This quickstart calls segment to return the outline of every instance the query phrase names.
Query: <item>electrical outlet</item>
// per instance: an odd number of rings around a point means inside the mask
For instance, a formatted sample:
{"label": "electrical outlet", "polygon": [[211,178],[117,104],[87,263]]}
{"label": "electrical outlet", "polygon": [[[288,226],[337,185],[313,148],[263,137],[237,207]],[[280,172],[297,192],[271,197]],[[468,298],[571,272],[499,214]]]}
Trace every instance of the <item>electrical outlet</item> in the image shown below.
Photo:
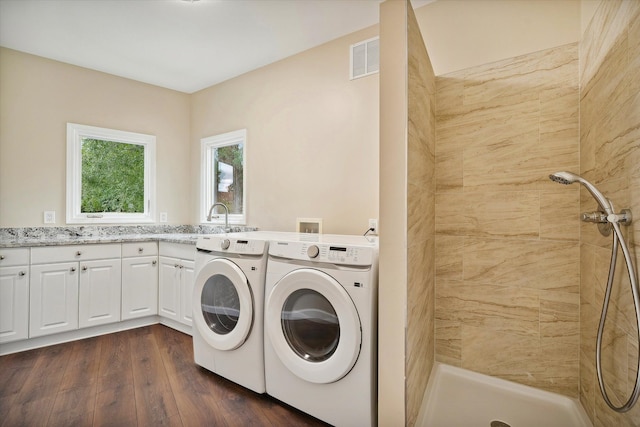
{"label": "electrical outlet", "polygon": [[44,223],[47,224],[54,224],[55,222],[55,211],[44,211]]}
{"label": "electrical outlet", "polygon": [[168,222],[168,216],[167,212],[160,212],[160,222],[162,223],[164,223]]}
{"label": "electrical outlet", "polygon": [[371,230],[370,233],[373,234],[377,235],[379,231],[378,228],[378,220],[376,219],[369,219],[369,229]]}

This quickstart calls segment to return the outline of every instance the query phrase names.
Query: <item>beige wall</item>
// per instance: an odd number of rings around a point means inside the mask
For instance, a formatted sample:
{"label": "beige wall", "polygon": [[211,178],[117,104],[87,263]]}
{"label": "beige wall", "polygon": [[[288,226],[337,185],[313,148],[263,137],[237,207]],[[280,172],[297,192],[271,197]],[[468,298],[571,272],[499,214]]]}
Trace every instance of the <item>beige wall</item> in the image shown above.
{"label": "beige wall", "polygon": [[578,46],[574,43],[441,76],[437,78],[436,173],[436,344],[437,360],[457,366],[575,397],[578,393],[579,365],[579,264],[578,189],[562,187],[550,181],[547,175],[559,170],[577,170],[579,165],[578,78]]}
{"label": "beige wall", "polygon": [[580,37],[580,0],[555,0],[551,1],[531,0],[440,0],[416,9],[416,14],[436,76],[483,64],[578,41]]}
{"label": "beige wall", "polygon": [[296,218],[322,218],[324,233],[363,234],[368,226],[368,219],[378,217],[378,89],[379,79],[377,74],[349,81],[349,45],[378,35],[376,26],[355,33],[193,94],[191,101],[191,136],[192,222],[197,222],[201,138],[243,128],[247,128],[248,198],[248,224],[264,230],[295,231]]}
{"label": "beige wall", "polygon": [[408,273],[407,242],[407,157],[408,153],[407,136],[408,103],[407,92],[407,1],[385,1],[380,8],[381,59],[380,86],[380,221],[378,366],[378,424],[382,427],[393,427],[405,424],[406,387],[405,354]]}
{"label": "beige wall", "polygon": [[[580,174],[599,188],[613,203],[616,210],[630,207],[636,219],[640,212],[640,0],[602,1],[584,35],[580,46],[581,66],[581,97],[580,101],[581,145]],[[595,426],[640,426],[640,403],[626,414],[618,414],[607,407],[599,391],[595,368],[595,346],[597,330],[607,279],[611,249],[611,237],[601,236],[594,225],[582,223],[581,228],[581,351],[580,358],[581,376],[580,399]],[[619,251],[614,285],[604,335],[602,355],[603,374],[608,394],[615,406],[621,406],[629,397],[633,388],[638,360],[638,333],[629,282],[623,257]],[[635,219],[630,227],[622,227],[630,247],[637,267],[640,263],[640,222]],[[587,191],[581,188],[580,211],[596,211],[596,204]]]}
{"label": "beige wall", "polygon": [[66,123],[70,122],[155,135],[157,163],[157,211],[167,212],[170,223],[183,224],[190,221],[190,148],[188,144],[189,124],[189,95],[3,48],[0,51],[0,227],[43,226],[43,210],[55,210],[58,227],[65,224],[66,176]]}

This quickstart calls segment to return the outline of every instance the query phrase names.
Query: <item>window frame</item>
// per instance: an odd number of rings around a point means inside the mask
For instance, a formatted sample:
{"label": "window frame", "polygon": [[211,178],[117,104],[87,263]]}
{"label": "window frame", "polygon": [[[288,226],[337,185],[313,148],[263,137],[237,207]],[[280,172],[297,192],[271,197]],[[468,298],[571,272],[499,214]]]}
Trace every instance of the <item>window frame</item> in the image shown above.
{"label": "window frame", "polygon": [[245,129],[238,130],[212,136],[201,139],[201,177],[200,200],[200,223],[205,224],[224,225],[224,216],[222,208],[216,208],[216,218],[212,217],[212,221],[207,221],[208,212],[214,202],[213,179],[214,168],[209,160],[214,149],[232,145],[242,144],[243,177],[242,214],[235,214],[229,213],[228,218],[229,224],[236,225],[246,225],[247,209],[247,130]]}
{"label": "window frame", "polygon": [[[156,137],[151,135],[111,129],[73,123],[67,123],[67,169],[66,224],[152,223],[156,222]],[[98,214],[81,212],[82,184],[82,138],[96,139],[129,144],[140,145],[144,147],[144,212],[140,213],[106,212]]]}

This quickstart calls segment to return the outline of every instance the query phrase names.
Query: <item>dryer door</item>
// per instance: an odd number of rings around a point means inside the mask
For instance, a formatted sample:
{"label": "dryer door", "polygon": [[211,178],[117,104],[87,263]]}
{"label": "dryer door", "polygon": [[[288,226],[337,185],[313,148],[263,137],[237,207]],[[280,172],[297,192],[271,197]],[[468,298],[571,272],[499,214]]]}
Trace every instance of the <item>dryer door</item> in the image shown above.
{"label": "dryer door", "polygon": [[200,333],[207,343],[217,350],[234,350],[243,344],[249,335],[253,323],[254,307],[253,295],[246,276],[236,264],[226,259],[214,259],[206,264],[198,274],[194,288],[193,299],[193,320]]}
{"label": "dryer door", "polygon": [[285,366],[293,373],[304,380],[315,383],[330,383],[341,379],[352,369],[359,355],[362,339],[360,320],[355,305],[346,290],[330,275],[314,269],[302,268],[289,273],[276,283],[268,296],[265,315],[265,328],[275,352]]}

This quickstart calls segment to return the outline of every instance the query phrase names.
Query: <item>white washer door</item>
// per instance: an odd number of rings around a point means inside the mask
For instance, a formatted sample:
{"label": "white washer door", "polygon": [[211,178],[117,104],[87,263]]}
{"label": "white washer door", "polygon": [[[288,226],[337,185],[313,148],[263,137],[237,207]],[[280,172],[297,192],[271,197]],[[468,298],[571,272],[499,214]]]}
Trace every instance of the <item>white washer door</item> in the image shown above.
{"label": "white washer door", "polygon": [[254,306],[253,297],[247,278],[240,268],[234,263],[226,259],[214,259],[206,264],[198,274],[194,288],[193,299],[193,320],[200,333],[207,343],[217,350],[233,350],[241,346],[249,335],[253,321]]}
{"label": "white washer door", "polygon": [[329,383],[339,380],[351,370],[359,355],[362,339],[360,320],[354,303],[344,288],[330,275],[314,269],[302,268],[289,273],[276,283],[270,293],[266,304],[265,327],[275,352],[285,366],[294,374],[304,380],[315,383]]}

